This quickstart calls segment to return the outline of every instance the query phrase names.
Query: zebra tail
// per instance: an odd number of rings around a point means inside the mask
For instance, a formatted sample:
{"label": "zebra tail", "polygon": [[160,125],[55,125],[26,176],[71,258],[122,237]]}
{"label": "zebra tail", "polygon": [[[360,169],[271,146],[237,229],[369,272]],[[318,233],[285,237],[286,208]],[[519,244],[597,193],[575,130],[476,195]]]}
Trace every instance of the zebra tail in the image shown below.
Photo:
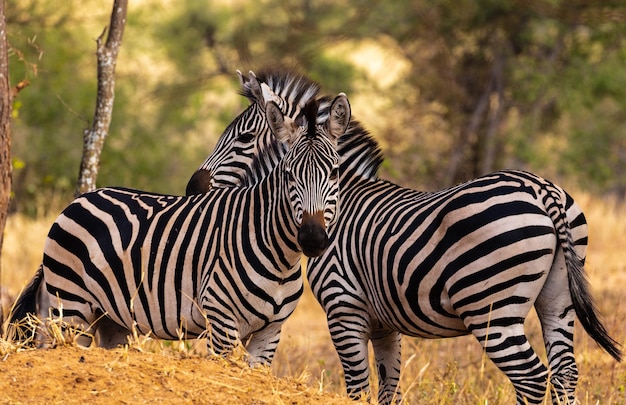
{"label": "zebra tail", "polygon": [[559,222],[561,229],[557,231],[564,254],[567,269],[569,289],[575,312],[584,329],[596,343],[616,360],[620,362],[622,358],[622,351],[619,343],[610,336],[599,318],[596,304],[591,292],[591,288],[585,272],[583,260],[576,254],[569,225],[567,220],[564,206],[560,205],[560,215],[561,219]]}
{"label": "zebra tail", "polygon": [[575,311],[578,318],[586,332],[609,354],[619,362],[622,358],[622,351],[618,342],[611,338],[599,318],[595,302],[590,292],[590,286],[585,274],[582,262],[577,256],[570,245],[570,253],[566,255],[566,260],[568,272],[569,287]]}
{"label": "zebra tail", "polygon": [[22,291],[11,310],[9,322],[7,328],[13,327],[15,331],[14,338],[20,341],[28,340],[33,338],[35,333],[35,328],[23,321],[30,315],[36,315],[37,311],[38,292],[43,280],[43,266],[40,265],[34,277]]}

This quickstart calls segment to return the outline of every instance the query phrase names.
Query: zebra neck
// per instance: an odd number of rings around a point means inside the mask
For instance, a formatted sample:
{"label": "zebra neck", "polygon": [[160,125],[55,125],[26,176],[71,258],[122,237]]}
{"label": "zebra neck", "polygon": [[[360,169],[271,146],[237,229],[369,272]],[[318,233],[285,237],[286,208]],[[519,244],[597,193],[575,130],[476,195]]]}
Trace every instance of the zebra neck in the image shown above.
{"label": "zebra neck", "polygon": [[338,151],[341,157],[340,170],[340,188],[346,187],[350,183],[363,179],[372,180],[376,180],[378,175],[378,171],[383,161],[382,151],[378,143],[372,136],[358,121],[353,119],[347,131],[339,138]]}

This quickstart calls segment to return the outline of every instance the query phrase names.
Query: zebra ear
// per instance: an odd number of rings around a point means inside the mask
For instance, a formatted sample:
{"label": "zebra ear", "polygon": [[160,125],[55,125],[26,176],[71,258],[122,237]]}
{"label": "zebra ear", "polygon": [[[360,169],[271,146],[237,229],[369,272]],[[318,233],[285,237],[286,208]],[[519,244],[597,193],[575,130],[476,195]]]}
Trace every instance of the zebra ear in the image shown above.
{"label": "zebra ear", "polygon": [[283,113],[275,102],[269,101],[266,105],[266,117],[271,130],[278,141],[282,142],[286,144],[291,144],[291,133],[287,127]]}
{"label": "zebra ear", "polygon": [[240,87],[243,89],[241,90],[245,89],[246,81],[241,71],[237,69],[236,72],[237,73],[240,85]]}
{"label": "zebra ear", "polygon": [[250,71],[249,72],[248,78],[244,77],[240,70],[236,70],[239,80],[242,94],[246,95],[250,102],[254,103],[258,102],[265,103],[265,102],[261,86],[254,72]]}
{"label": "zebra ear", "polygon": [[330,110],[330,116],[327,122],[328,127],[328,131],[332,138],[336,140],[345,133],[350,122],[351,114],[351,108],[347,97],[344,93],[340,93],[332,102]]}

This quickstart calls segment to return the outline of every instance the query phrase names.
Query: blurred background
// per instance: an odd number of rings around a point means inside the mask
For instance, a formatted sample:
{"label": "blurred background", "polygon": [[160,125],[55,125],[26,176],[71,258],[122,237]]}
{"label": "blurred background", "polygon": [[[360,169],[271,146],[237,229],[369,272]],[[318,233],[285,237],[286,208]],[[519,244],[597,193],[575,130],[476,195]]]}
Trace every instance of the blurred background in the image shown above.
{"label": "blurred background", "polygon": [[[623,199],[626,191],[626,7],[622,1],[548,0],[355,0],[338,2],[333,0],[131,0],[116,75],[116,97],[110,133],[105,143],[97,185],[117,185],[182,195],[189,177],[211,151],[223,129],[249,104],[238,93],[237,69],[258,71],[271,64],[289,66],[319,82],[326,94],[345,92],[351,100],[353,116],[364,123],[379,141],[387,156],[380,176],[414,189],[435,190],[502,168],[527,169],[565,186],[583,189],[595,195]],[[72,199],[81,156],[83,131],[93,116],[96,93],[96,39],[108,23],[113,1],[96,0],[20,0],[7,3],[8,40],[12,48],[10,70],[12,85],[25,79],[31,83],[15,97],[13,125],[13,211],[35,216],[56,212]]]}

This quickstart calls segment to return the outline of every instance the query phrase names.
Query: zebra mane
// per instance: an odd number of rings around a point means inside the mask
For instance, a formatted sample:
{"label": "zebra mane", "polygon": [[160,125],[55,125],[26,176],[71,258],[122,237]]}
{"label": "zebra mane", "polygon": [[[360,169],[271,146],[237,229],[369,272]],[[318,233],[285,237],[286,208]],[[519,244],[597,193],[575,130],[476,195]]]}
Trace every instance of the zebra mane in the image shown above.
{"label": "zebra mane", "polygon": [[359,121],[352,119],[347,131],[338,139],[338,152],[341,158],[340,171],[343,177],[357,175],[372,180],[376,180],[379,169],[384,159],[382,151],[379,144],[375,139],[362,125]]}
{"label": "zebra mane", "polygon": [[[357,121],[352,119],[348,129],[345,134],[340,137],[338,143],[338,151],[341,157],[340,172],[376,180],[378,171],[384,159],[380,146],[370,133]],[[305,108],[305,103],[316,98],[320,89],[319,85],[310,79],[295,72],[281,67],[273,67],[260,71],[256,76],[259,82],[266,83],[275,94],[292,106],[299,104],[301,108]],[[249,185],[251,180],[264,177],[269,172],[268,167],[262,167],[278,157],[275,156],[263,156],[266,151],[260,151],[252,166],[261,166],[254,169],[250,168],[244,182]],[[327,96],[322,96],[316,99],[319,103],[316,122],[319,126],[327,121],[330,115],[331,98]],[[245,82],[240,94],[253,101],[257,101],[249,82]],[[274,151],[269,154],[285,152],[284,146],[278,145],[271,145],[267,148]],[[311,124],[312,120],[307,116],[307,121]]]}
{"label": "zebra mane", "polygon": [[310,99],[306,104],[302,112],[307,124],[307,128],[306,138],[314,138],[316,135],[316,125],[318,113],[319,102],[315,99]]}
{"label": "zebra mane", "polygon": [[[316,97],[320,89],[319,84],[300,74],[282,67],[266,68],[255,75],[259,83],[265,83],[279,97],[285,101],[288,105],[293,106],[298,105],[302,107],[304,103]],[[264,100],[258,100],[251,87],[249,81],[243,83],[240,94],[246,97],[253,102],[264,102]]]}
{"label": "zebra mane", "polygon": [[[378,171],[384,159],[380,146],[374,137],[363,127],[361,123],[353,118],[350,123],[347,131],[338,139],[338,152],[341,158],[340,169],[341,177],[344,178],[354,176],[360,176],[367,179],[376,180]],[[317,117],[317,125],[321,125],[329,119],[330,115],[330,107],[332,103],[332,98],[326,96],[318,98],[319,106]]]}
{"label": "zebra mane", "polygon": [[[272,142],[265,148],[261,150],[254,158],[246,172],[243,181],[243,185],[247,187],[251,186],[257,183],[269,174],[274,169],[278,166],[278,162],[282,159],[287,152],[288,148],[284,143],[272,137]],[[314,138],[317,134],[316,128],[316,124],[319,102],[313,98],[307,102],[301,114],[306,122],[307,127],[307,131],[304,136],[310,139]]]}
{"label": "zebra mane", "polygon": [[242,180],[242,187],[250,187],[255,185],[270,174],[279,164],[280,160],[284,157],[287,152],[287,147],[284,143],[275,139],[256,155],[254,157],[251,163],[247,168]]}

